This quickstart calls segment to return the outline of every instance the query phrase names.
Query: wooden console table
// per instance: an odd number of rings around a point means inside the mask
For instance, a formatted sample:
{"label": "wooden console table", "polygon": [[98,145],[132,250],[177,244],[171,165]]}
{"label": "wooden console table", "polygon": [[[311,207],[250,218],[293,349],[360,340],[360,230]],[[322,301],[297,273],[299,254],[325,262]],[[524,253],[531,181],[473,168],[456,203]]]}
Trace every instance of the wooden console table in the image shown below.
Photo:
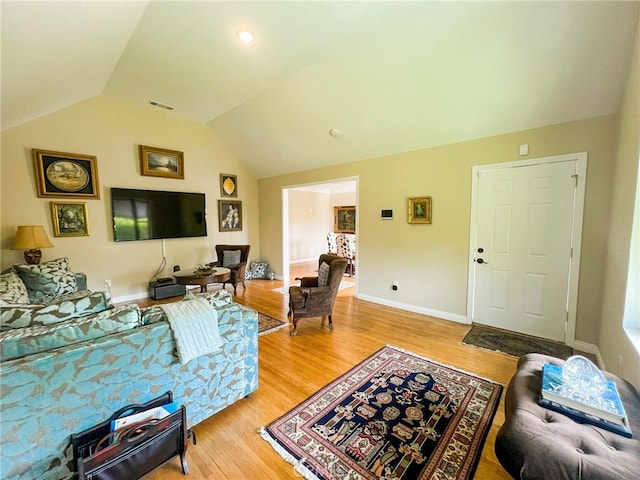
{"label": "wooden console table", "polygon": [[209,274],[204,274],[195,272],[195,269],[183,270],[172,273],[175,279],[177,284],[186,285],[200,285],[200,292],[206,292],[208,284],[221,283],[230,280],[230,269],[222,267],[216,267]]}

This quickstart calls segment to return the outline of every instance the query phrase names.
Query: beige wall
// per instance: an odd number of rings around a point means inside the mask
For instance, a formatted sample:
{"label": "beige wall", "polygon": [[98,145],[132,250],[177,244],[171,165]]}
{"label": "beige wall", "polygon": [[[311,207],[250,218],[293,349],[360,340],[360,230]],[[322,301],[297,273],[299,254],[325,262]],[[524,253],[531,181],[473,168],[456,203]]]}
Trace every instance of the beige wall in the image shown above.
{"label": "beige wall", "polygon": [[[354,192],[328,193],[323,193],[292,189],[289,190],[289,263],[303,262],[317,259],[319,255],[327,252],[327,241],[326,237],[328,232],[333,232],[334,224],[334,206],[356,205],[355,181],[353,184]],[[281,269],[281,263],[271,267],[277,271]]]}
{"label": "beige wall", "polygon": [[[313,260],[317,259],[321,253],[326,252],[327,247],[326,234],[333,229],[331,217],[328,213],[333,211],[330,202],[330,195],[326,193],[318,193],[296,190],[289,190],[289,259],[291,263]],[[280,263],[271,267],[276,271],[280,270]]]}
{"label": "beige wall", "polygon": [[[473,166],[529,158],[536,158],[584,151],[588,152],[588,165],[582,258],[576,331],[577,340],[593,344],[598,342],[604,267],[603,252],[606,248],[609,219],[615,137],[615,115],[585,120],[347,164],[259,180],[259,200],[261,205],[277,205],[280,201],[280,191],[283,186],[313,183],[348,177],[359,177],[358,202],[358,294],[414,310],[438,313],[445,318],[459,319],[466,316],[467,287],[471,192],[471,170]],[[260,210],[261,252],[273,265],[280,265],[282,248],[280,209]],[[409,225],[406,221],[406,197],[426,195],[433,196],[433,225]],[[380,209],[394,209],[394,220],[380,220]],[[518,144],[529,143],[529,156],[518,157]],[[396,279],[399,283],[398,292],[391,291],[391,284]]]}
{"label": "beige wall", "polygon": [[[640,388],[640,355],[622,328],[628,273],[631,236],[640,154],[640,20],[637,27],[630,68],[619,116],[619,134],[617,140],[617,152],[614,169],[615,188],[613,192],[610,213],[611,219],[606,252],[606,273],[603,287],[604,295],[601,313],[602,320],[598,342],[603,360],[607,368],[612,371],[618,371],[619,359],[621,363],[619,370],[621,375]],[[628,313],[639,324],[640,311]],[[640,268],[636,263],[633,268]]]}
{"label": "beige wall", "polygon": [[[113,239],[109,187],[126,187],[150,189],[201,192],[206,193],[208,237],[166,240],[167,268],[165,274],[170,274],[172,265],[179,264],[184,268],[215,259],[214,243],[250,243],[252,247],[251,258],[259,259],[257,180],[223,145],[209,127],[150,107],[134,107],[100,95],[23,125],[2,132],[1,263],[3,268],[22,261],[22,252],[9,250],[17,226],[24,224],[43,224],[56,247],[43,250],[43,261],[67,255],[73,269],[88,273],[89,289],[104,290],[104,279],[112,279],[114,297],[123,299],[146,295],[148,283],[163,259],[161,240],[115,243]],[[97,155],[100,190],[100,200],[88,199],[90,237],[54,238],[49,206],[50,200],[65,201],[74,199],[38,198],[31,152],[33,148]],[[140,176],[138,144],[161,147],[183,151],[185,159],[185,180]],[[237,174],[239,198],[243,203],[244,227],[242,232],[219,233],[218,228],[217,201],[220,196],[219,173]]]}

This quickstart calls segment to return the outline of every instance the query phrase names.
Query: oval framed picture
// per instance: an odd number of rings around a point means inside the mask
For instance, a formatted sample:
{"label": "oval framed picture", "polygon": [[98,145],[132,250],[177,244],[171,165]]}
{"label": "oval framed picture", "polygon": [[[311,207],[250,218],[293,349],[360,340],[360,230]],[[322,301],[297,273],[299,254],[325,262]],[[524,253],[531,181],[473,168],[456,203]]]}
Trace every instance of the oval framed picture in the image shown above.
{"label": "oval framed picture", "polygon": [[78,197],[99,199],[99,190],[97,170],[97,160],[95,156],[52,151],[46,150],[33,149],[37,185],[39,197],[69,197],[74,198]]}

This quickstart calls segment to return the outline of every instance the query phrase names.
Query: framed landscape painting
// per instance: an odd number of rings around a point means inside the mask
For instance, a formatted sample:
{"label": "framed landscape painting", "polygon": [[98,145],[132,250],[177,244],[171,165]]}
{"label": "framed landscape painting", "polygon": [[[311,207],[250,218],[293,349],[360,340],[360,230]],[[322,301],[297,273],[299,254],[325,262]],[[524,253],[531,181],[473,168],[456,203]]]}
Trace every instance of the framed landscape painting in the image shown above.
{"label": "framed landscape painting", "polygon": [[414,197],[408,199],[408,223],[413,224],[432,224],[432,197]]}
{"label": "framed landscape painting", "polygon": [[88,198],[99,199],[99,190],[97,168],[97,160],[95,156],[36,149],[33,149],[38,197],[51,197]]}
{"label": "framed landscape painting", "polygon": [[184,179],[184,156],[183,152],[141,145],[139,147],[141,166],[141,175],[182,179]]}
{"label": "framed landscape painting", "polygon": [[79,203],[65,203],[51,202],[51,210],[54,235],[56,237],[89,236],[87,204],[85,202]]}

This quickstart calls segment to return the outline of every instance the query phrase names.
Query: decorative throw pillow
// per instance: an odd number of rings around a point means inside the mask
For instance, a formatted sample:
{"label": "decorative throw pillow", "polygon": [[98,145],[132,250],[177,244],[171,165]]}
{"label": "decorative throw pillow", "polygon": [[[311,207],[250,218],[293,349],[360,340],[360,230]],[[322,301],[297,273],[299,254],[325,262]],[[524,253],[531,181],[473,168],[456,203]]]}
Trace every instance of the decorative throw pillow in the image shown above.
{"label": "decorative throw pillow", "polygon": [[9,304],[29,304],[29,298],[26,286],[22,280],[15,271],[10,270],[0,274],[0,301],[3,301]]}
{"label": "decorative throw pillow", "polygon": [[267,279],[268,277],[269,266],[269,262],[254,262],[256,261],[250,263],[250,268],[246,271],[245,276],[246,279]]}
{"label": "decorative throw pillow", "polygon": [[18,264],[14,268],[26,286],[31,303],[47,303],[62,295],[73,293],[77,291],[77,284],[75,275],[68,267],[69,262],[68,258],[64,257],[37,265]]}
{"label": "decorative throw pillow", "polygon": [[223,262],[222,266],[228,268],[235,268],[240,264],[241,250],[224,250],[223,253]]}
{"label": "decorative throw pillow", "polygon": [[320,287],[327,286],[330,267],[326,262],[323,262],[320,266],[318,272],[318,286]]}

